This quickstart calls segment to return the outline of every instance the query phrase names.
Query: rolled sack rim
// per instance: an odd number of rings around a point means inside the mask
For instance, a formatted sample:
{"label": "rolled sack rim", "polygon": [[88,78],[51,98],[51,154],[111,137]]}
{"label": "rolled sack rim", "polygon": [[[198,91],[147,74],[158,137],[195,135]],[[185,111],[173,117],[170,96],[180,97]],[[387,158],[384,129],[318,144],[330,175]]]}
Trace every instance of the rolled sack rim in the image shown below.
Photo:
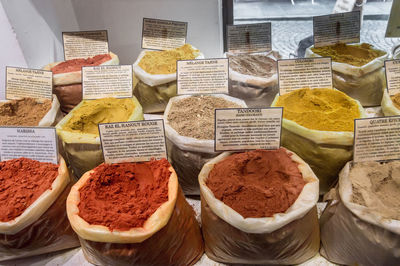
{"label": "rolled sack rim", "polygon": [[[195,96],[196,95],[180,95],[171,98],[166,106],[163,118],[165,127],[165,134],[168,140],[170,140],[174,145],[178,146],[181,150],[195,152],[212,153],[219,154],[214,149],[214,140],[204,140],[180,135],[169,123],[168,116],[173,103],[183,99]],[[209,94],[206,96],[211,96],[224,99],[230,101],[239,105],[243,108],[248,108],[244,100],[223,94]]]}
{"label": "rolled sack rim", "polygon": [[[66,85],[74,84],[78,83],[81,84],[82,82],[82,78],[81,71],[72,71],[74,72],[69,72],[63,73],[53,74],[53,86]],[[119,59],[117,55],[110,51],[109,53],[111,57],[111,59],[107,61],[100,64],[99,66],[110,65],[118,65],[119,63]],[[44,70],[51,71],[51,67],[52,68],[61,63],[66,62],[64,61],[61,61],[57,62],[51,63],[41,68]]]}
{"label": "rolled sack rim", "polygon": [[400,115],[400,111],[394,104],[388,93],[386,88],[385,87],[381,103],[381,107],[383,112],[385,116],[391,116]]}
{"label": "rolled sack rim", "polygon": [[143,226],[139,228],[135,228],[125,231],[116,230],[110,231],[108,227],[101,225],[92,225],[79,216],[79,210],[78,205],[80,201],[80,194],[79,190],[86,182],[94,171],[94,169],[86,172],[72,188],[67,198],[67,215],[73,229],[78,235],[80,237],[87,240],[106,243],[140,243],[151,237],[165,226],[169,221],[175,207],[178,194],[178,179],[175,171],[170,165],[169,170],[171,173],[168,184],[168,201],[164,202],[146,221]]}
{"label": "rolled sack rim", "polygon": [[[149,51],[154,51],[152,50],[143,50],[139,55],[136,61],[134,62],[133,66],[133,70],[136,77],[141,81],[151,87],[156,86],[174,81],[176,80],[176,71],[175,73],[167,74],[151,74],[147,72],[139,66],[139,63],[145,54]],[[194,59],[203,59],[205,58],[203,53],[199,51],[198,56]],[[192,49],[198,49],[191,45]]]}
{"label": "rolled sack rim", "polygon": [[[360,77],[371,72],[375,71],[375,70],[384,66],[384,62],[388,57],[388,53],[385,51],[378,49],[373,46],[371,47],[374,49],[380,51],[385,52],[385,54],[372,60],[364,65],[359,67],[345,63],[336,62],[332,60],[332,70],[335,71],[348,75],[358,77]],[[318,54],[314,53],[311,49],[315,46],[313,45],[306,49],[305,57],[323,57]],[[346,44],[353,47],[359,43],[355,44]]]}
{"label": "rolled sack rim", "polygon": [[[354,131],[326,131],[311,129],[306,128],[291,120],[282,117],[282,127],[287,130],[305,138],[317,144],[327,144],[347,146],[353,146]],[[367,116],[365,111],[359,101],[348,96],[350,98],[355,101],[358,106],[360,113],[360,118],[366,118]],[[276,104],[280,95],[279,96],[279,92],[275,97],[274,101],[272,102],[271,107],[276,107]]]}
{"label": "rolled sack rim", "polygon": [[258,234],[263,233],[270,233],[283,227],[293,221],[304,217],[317,203],[319,196],[319,180],[313,172],[309,165],[303,161],[300,157],[293,152],[285,148],[284,148],[288,154],[291,154],[291,159],[299,164],[298,167],[305,181],[307,182],[295,202],[287,209],[285,213],[275,213],[272,217],[254,218],[245,218],[233,209],[215,197],[212,191],[206,186],[206,181],[211,170],[213,169],[214,165],[234,153],[232,152],[224,152],[204,165],[199,175],[199,181],[201,194],[203,198],[207,203],[212,211],[220,218],[232,226],[247,233],[254,233]]}
{"label": "rolled sack rim", "polygon": [[352,184],[350,178],[349,179],[350,168],[353,161],[348,161],[339,174],[339,194],[342,201],[346,208],[348,209],[356,216],[360,219],[368,223],[381,227],[394,233],[400,235],[400,220],[390,219],[383,219],[382,217],[368,211],[368,207],[357,204],[351,201],[352,193],[353,195]]}
{"label": "rolled sack rim", "polygon": [[6,222],[0,222],[0,234],[12,235],[19,232],[33,223],[41,217],[51,206],[57,199],[64,190],[70,181],[70,178],[67,166],[63,158],[59,155],[59,160],[58,175],[52,184],[50,188],[43,192],[28,208],[23,211],[23,213],[14,219]]}

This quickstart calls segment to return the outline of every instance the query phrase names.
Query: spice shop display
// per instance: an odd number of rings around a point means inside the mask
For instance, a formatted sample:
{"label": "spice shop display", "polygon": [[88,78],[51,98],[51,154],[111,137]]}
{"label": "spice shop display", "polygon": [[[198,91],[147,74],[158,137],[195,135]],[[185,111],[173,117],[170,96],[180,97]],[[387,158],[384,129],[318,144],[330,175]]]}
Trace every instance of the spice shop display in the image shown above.
{"label": "spice shop display", "polygon": [[384,62],[388,55],[385,51],[378,50],[371,45],[366,43],[360,44],[338,44],[316,48],[312,47],[306,50],[306,57],[318,57],[320,56],[332,58],[333,86],[337,89],[345,93],[351,97],[358,100],[364,106],[378,106],[381,102],[385,83]]}
{"label": "spice shop display", "polygon": [[67,209],[68,217],[73,228],[79,236],[84,254],[87,260],[96,265],[166,265],[170,264],[181,265],[192,265],[203,255],[203,242],[199,226],[195,218],[193,209],[186,201],[178,183],[177,175],[166,159],[137,163],[103,164],[88,172],[73,186],[67,200]]}
{"label": "spice shop display", "polygon": [[142,107],[135,97],[122,99],[114,98],[105,98],[94,100],[84,100],[57,124],[56,128],[66,154],[67,161],[72,168],[76,177],[80,177],[84,173],[102,163],[103,159],[98,128],[98,123],[107,123],[143,120],[143,116]]}
{"label": "spice shop display", "polygon": [[400,93],[390,96],[386,89],[385,89],[382,99],[382,104],[381,102],[382,112],[383,112],[385,116],[393,116],[400,115]]}
{"label": "spice shop display", "polygon": [[186,44],[178,48],[162,51],[142,51],[133,65],[134,74],[138,80],[138,82],[134,89],[134,94],[138,99],[142,105],[145,113],[150,113],[163,112],[170,98],[176,96],[176,60],[184,60],[201,59],[205,57],[201,52],[189,44]]}
{"label": "spice shop display", "polygon": [[284,148],[276,150],[257,150],[239,153],[224,152],[204,165],[199,175],[199,179],[201,194],[201,212],[203,236],[205,241],[205,250],[208,257],[215,261],[231,264],[294,264],[302,263],[312,257],[318,252],[320,243],[319,228],[316,206],[319,195],[319,181],[309,166],[299,156]]}
{"label": "spice shop display", "polygon": [[60,158],[59,165],[41,162],[25,158],[20,158],[0,162],[0,198],[2,203],[0,207],[0,261],[42,254],[74,247],[79,246],[79,242],[69,223],[65,210],[66,199],[72,184],[69,175],[67,167],[64,160]]}
{"label": "spice shop display", "polygon": [[199,193],[198,174],[205,163],[220,153],[214,151],[214,123],[215,109],[220,108],[231,108],[246,107],[245,101],[225,95],[214,95],[192,96],[186,95],[184,96],[177,96],[171,99],[168,104],[164,115],[165,131],[167,141],[168,157],[172,165],[177,172],[180,184],[185,194],[198,195]]}
{"label": "spice shop display", "polygon": [[338,192],[328,204],[321,217],[321,235],[322,245],[321,254],[329,260],[335,263],[348,265],[352,264],[363,265],[398,265],[400,261],[400,161],[390,161],[388,162],[371,162],[347,163],[340,174]]}
{"label": "spice shop display", "polygon": [[119,60],[118,56],[111,52],[108,54],[97,55],[86,59],[73,59],[65,61],[52,63],[42,68],[45,70],[49,70],[53,72],[53,92],[57,97],[61,105],[61,110],[65,113],[69,112],[82,101],[82,77],[81,68],[85,66],[112,65],[119,65]]}

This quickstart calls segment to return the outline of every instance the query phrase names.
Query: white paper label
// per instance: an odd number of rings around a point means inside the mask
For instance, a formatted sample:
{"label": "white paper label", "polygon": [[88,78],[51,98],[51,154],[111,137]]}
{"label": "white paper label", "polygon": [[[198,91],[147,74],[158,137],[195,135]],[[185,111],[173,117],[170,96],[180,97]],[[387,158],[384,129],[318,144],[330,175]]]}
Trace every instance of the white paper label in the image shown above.
{"label": "white paper label", "polygon": [[16,99],[25,97],[36,98],[43,98],[52,99],[52,72],[50,71],[23,68],[11,67],[6,67],[6,99]]}
{"label": "white paper label", "polygon": [[300,88],[333,88],[332,77],[331,58],[318,57],[316,58],[304,58],[300,59],[278,60],[278,78],[280,94],[284,94]]}
{"label": "white paper label", "polygon": [[219,109],[215,109],[215,151],[225,151],[259,149],[278,149],[280,145],[282,114],[283,108],[277,107],[279,108],[241,108]]}
{"label": "white paper label", "polygon": [[388,22],[385,36],[386,38],[391,37],[400,37],[400,15],[399,17],[400,11],[400,0],[393,0],[390,15]]}
{"label": "white paper label", "polygon": [[314,46],[317,47],[332,45],[338,43],[356,43],[360,42],[360,26],[361,22],[360,15],[360,11],[351,11],[353,12],[339,13],[322,16],[317,16],[313,17],[314,42]]}
{"label": "white paper label", "polygon": [[156,159],[167,158],[165,138],[163,119],[151,120],[115,123],[99,124],[99,129],[104,158],[105,163],[137,162],[142,161],[148,161],[154,158]]}
{"label": "white paper label", "polygon": [[400,116],[395,116],[391,117],[374,118],[358,119],[355,120],[355,129],[354,152],[354,157],[353,161],[357,162],[370,161],[390,160],[395,159],[400,159]]}
{"label": "white paper label", "polygon": [[271,39],[271,23],[266,23],[247,24],[233,25],[227,25],[227,44],[228,52],[239,53],[261,52],[268,51],[272,50]]}
{"label": "white paper label", "polygon": [[106,30],[101,30],[99,31],[90,31],[68,32],[63,32],[64,56],[65,60],[69,60],[79,58],[87,58],[92,57],[96,55],[105,54],[109,53],[108,36]]}
{"label": "white paper label", "polygon": [[396,60],[391,60],[385,61],[385,66],[386,76],[387,86],[388,92],[390,96],[400,93],[400,59]]}
{"label": "white paper label", "polygon": [[334,9],[332,13],[337,13],[348,12],[352,11],[356,2],[356,0],[337,0],[335,4]]}
{"label": "white paper label", "polygon": [[177,94],[206,94],[223,93],[228,94],[229,65],[229,62],[227,58],[222,58],[220,59],[208,59],[186,60],[177,61]]}
{"label": "white paper label", "polygon": [[96,99],[108,97],[124,98],[128,98],[132,97],[133,90],[132,87],[132,65],[108,65],[106,66],[102,66],[82,67],[82,91],[83,99]]}
{"label": "white paper label", "polygon": [[143,18],[142,41],[142,48],[147,49],[164,50],[177,48],[185,44],[186,40],[187,30],[187,22],[183,22],[166,20],[155,19],[147,18]]}
{"label": "white paper label", "polygon": [[55,128],[33,127],[0,127],[0,159],[3,161],[23,157],[28,158],[42,162],[48,162],[58,164],[58,148]]}

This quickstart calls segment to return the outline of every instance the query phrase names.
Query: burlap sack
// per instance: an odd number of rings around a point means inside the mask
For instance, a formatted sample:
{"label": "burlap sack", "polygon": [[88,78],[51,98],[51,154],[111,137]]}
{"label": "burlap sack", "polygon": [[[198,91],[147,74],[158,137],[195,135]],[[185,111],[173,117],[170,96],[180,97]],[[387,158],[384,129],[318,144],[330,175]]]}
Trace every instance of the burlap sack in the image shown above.
{"label": "burlap sack", "polygon": [[[216,156],[221,152],[214,152],[214,140],[201,140],[180,135],[176,130],[171,127],[169,122],[168,117],[172,104],[180,100],[192,96],[188,95],[183,95],[171,98],[166,108],[164,115],[165,132],[167,143],[168,158],[178,175],[179,181],[183,191],[187,195],[199,195],[198,175],[204,164]],[[244,101],[225,95],[219,94],[221,95],[212,95],[235,103],[243,107],[247,107]]]}
{"label": "burlap sack", "polygon": [[[94,168],[103,162],[104,158],[103,157],[100,141],[100,137],[94,134],[86,133],[80,133],[67,131],[62,128],[74,115],[74,113],[82,104],[82,102],[77,106],[56,125],[57,133],[61,141],[68,165],[72,168],[74,175],[78,178],[82,176],[87,171]],[[143,116],[142,107],[134,96],[132,99],[135,107],[128,121],[134,121],[143,120]]]}
{"label": "burlap sack", "polygon": [[[354,132],[346,132],[324,131],[308,129],[300,125],[293,121],[283,118],[282,121],[282,125],[281,142],[283,146],[299,155],[303,160],[309,164],[311,168],[319,179],[320,189],[320,193],[322,194],[326,192],[333,186],[336,181],[340,171],[346,163],[352,159],[353,153],[353,142]],[[356,101],[359,107],[361,119],[367,117],[364,109],[358,101]],[[276,97],[271,106],[271,107],[275,107],[278,99],[280,95],[276,95]]]}
{"label": "burlap sack", "polygon": [[235,264],[298,264],[308,260],[318,253],[320,241],[319,228],[316,205],[319,196],[318,187],[318,180],[308,165],[293,152],[290,158],[299,163],[298,167],[307,183],[304,187],[298,198],[290,208],[284,213],[276,213],[273,217],[257,218],[245,218],[221,201],[215,198],[211,190],[207,187],[206,183],[209,173],[216,164],[233,153],[224,152],[204,165],[199,175],[199,179],[201,194],[201,210],[202,228],[205,245],[205,250],[208,257],[213,260],[224,263]]}
{"label": "burlap sack", "polygon": [[[351,97],[358,100],[364,106],[376,106],[380,105],[385,85],[384,62],[388,56],[387,52],[385,55],[381,56],[360,67],[354,66],[349,64],[336,62],[332,61],[333,83],[333,87],[345,93]],[[321,57],[312,51],[313,45],[306,50],[305,57]]]}
{"label": "burlap sack", "polygon": [[187,202],[179,186],[176,174],[173,168],[170,168],[171,174],[168,186],[168,201],[164,203],[151,215],[142,228],[133,228],[128,231],[121,231],[115,230],[111,232],[107,227],[99,225],[90,225],[78,215],[79,190],[90,176],[91,172],[85,174],[72,189],[67,201],[67,213],[72,226],[79,236],[83,252],[86,259],[91,263],[98,265],[193,265],[202,255],[204,251],[202,236],[192,208]]}
{"label": "burlap sack", "polygon": [[60,157],[59,175],[54,181],[52,185],[52,189],[47,190],[30,206],[19,216],[13,220],[8,222],[0,222],[0,261],[25,257],[52,252],[79,246],[79,242],[78,238],[72,229],[68,220],[65,210],[65,203],[72,184],[65,161]]}
{"label": "burlap sack", "polygon": [[382,111],[383,112],[385,116],[395,116],[400,115],[400,111],[393,103],[386,89],[385,88],[384,93],[382,99],[381,105]]}
{"label": "burlap sack", "polygon": [[368,212],[367,207],[351,202],[352,192],[352,185],[348,176],[351,165],[349,161],[340,173],[338,193],[334,194],[333,199],[329,202],[320,219],[321,227],[321,243],[322,241],[321,255],[335,263],[349,265],[400,265],[400,221],[396,220],[383,220],[376,216]]}

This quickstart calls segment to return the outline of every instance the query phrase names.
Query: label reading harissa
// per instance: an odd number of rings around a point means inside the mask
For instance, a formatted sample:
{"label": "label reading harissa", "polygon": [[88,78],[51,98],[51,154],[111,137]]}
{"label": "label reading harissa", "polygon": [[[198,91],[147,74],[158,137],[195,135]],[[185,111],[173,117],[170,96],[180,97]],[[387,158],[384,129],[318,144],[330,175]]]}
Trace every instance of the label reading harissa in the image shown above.
{"label": "label reading harissa", "polygon": [[400,93],[400,59],[396,60],[391,60],[385,61],[385,66],[386,76],[387,86],[388,92],[390,96]]}
{"label": "label reading harissa", "polygon": [[42,162],[48,162],[58,164],[58,148],[55,128],[35,127],[0,127],[0,160],[3,161],[23,157],[28,158]]}
{"label": "label reading harissa", "polygon": [[148,161],[153,158],[158,159],[167,158],[165,138],[163,119],[159,119],[157,120],[137,121],[114,123],[98,124],[105,163],[137,162],[142,161]]}
{"label": "label reading harissa", "polygon": [[242,108],[220,109],[215,109],[215,151],[228,151],[239,150],[262,149],[278,149],[280,146],[282,115],[283,108],[280,107],[276,108]]}
{"label": "label reading harissa", "polygon": [[306,58],[298,59],[278,60],[278,78],[280,94],[284,94],[292,91],[298,89],[307,87],[310,88],[332,88],[332,77],[331,58],[318,57],[316,58]]}
{"label": "label reading harissa", "polygon": [[271,23],[269,22],[267,23],[246,24],[234,25],[227,25],[227,46],[228,52],[239,53],[261,52],[265,51],[269,51],[272,49],[271,40]]}
{"label": "label reading harissa", "polygon": [[79,58],[85,58],[92,57],[96,55],[105,54],[109,53],[108,35],[106,30],[102,30],[98,31],[89,31],[67,32],[62,33],[63,38],[64,52],[64,56],[65,60],[69,60]]}
{"label": "label reading harissa", "polygon": [[25,97],[38,98],[43,98],[52,99],[52,72],[50,71],[12,67],[6,67],[6,99],[16,99]]}
{"label": "label reading harissa", "polygon": [[228,94],[229,63],[228,58],[223,58],[219,59],[208,59],[186,60],[177,61],[177,94],[206,94],[221,93]]}
{"label": "label reading harissa", "polygon": [[360,42],[360,25],[361,21],[360,16],[360,11],[353,11],[351,12],[339,13],[328,15],[321,16],[317,16],[313,17],[314,45],[316,47],[331,45],[338,43],[356,43]]}
{"label": "label reading harissa", "polygon": [[186,40],[187,30],[187,22],[183,22],[166,20],[155,19],[147,18],[143,18],[142,39],[142,48],[147,49],[164,50],[177,48],[185,44]]}
{"label": "label reading harissa", "polygon": [[395,116],[391,117],[374,118],[358,119],[355,120],[354,159],[355,162],[388,160],[395,159],[400,159],[400,116]]}
{"label": "label reading harissa", "polygon": [[83,99],[96,99],[108,97],[125,98],[132,97],[132,65],[111,65],[105,66],[82,67],[82,93]]}

